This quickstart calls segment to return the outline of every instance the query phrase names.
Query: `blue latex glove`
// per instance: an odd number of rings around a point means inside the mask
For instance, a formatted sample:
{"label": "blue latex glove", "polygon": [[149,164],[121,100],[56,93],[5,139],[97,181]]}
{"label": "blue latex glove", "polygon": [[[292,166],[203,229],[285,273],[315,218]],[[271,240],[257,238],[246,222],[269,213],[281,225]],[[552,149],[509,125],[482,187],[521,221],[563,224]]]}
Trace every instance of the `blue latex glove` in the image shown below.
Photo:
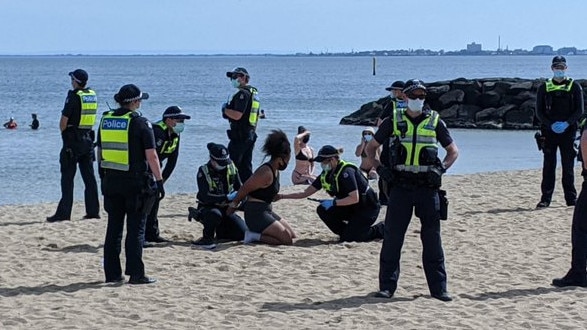
{"label": "blue latex glove", "polygon": [[551,126],[552,131],[558,134],[559,134],[563,133],[568,127],[570,125],[566,122],[562,121],[557,121],[559,122],[554,122]]}
{"label": "blue latex glove", "polygon": [[233,201],[234,199],[237,195],[238,191],[234,191],[226,195],[228,201]]}
{"label": "blue latex glove", "polygon": [[320,203],[321,206],[326,210],[327,210],[333,206],[334,204],[334,200],[329,199],[327,200],[322,200]]}

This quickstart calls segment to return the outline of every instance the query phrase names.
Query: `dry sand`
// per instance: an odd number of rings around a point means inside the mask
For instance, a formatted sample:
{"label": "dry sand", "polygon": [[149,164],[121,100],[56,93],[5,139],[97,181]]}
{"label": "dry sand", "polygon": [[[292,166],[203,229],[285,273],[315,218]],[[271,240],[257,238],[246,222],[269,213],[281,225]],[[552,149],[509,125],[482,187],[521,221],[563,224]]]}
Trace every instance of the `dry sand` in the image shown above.
{"label": "dry sand", "polygon": [[[0,329],[210,329],[242,328],[255,329],[316,329],[333,328],[390,329],[574,329],[587,327],[587,290],[581,288],[561,289],[550,286],[552,278],[564,275],[570,264],[570,227],[573,208],[565,206],[559,182],[551,207],[544,210],[533,209],[539,198],[540,171],[531,170],[445,177],[445,185],[450,199],[449,220],[442,223],[449,289],[455,300],[447,303],[430,298],[422,271],[418,220],[414,218],[409,228],[403,250],[401,279],[394,298],[388,300],[371,297],[378,288],[378,261],[381,242],[337,244],[336,238],[317,217],[314,210],[317,203],[305,200],[279,201],[273,209],[290,222],[300,237],[293,246],[275,247],[234,243],[221,244],[215,251],[193,249],[189,243],[201,235],[201,224],[187,222],[187,209],[194,201],[194,195],[169,196],[161,203],[160,222],[163,236],[173,239],[172,243],[143,251],[147,274],[158,279],[156,284],[143,286],[103,284],[102,262],[106,217],[104,211],[101,220],[82,220],[83,205],[75,203],[73,221],[49,224],[43,220],[55,209],[55,204],[0,206]],[[286,187],[283,191],[297,191],[303,187]],[[578,190],[582,179],[577,176]],[[380,220],[386,215],[383,207]]]}

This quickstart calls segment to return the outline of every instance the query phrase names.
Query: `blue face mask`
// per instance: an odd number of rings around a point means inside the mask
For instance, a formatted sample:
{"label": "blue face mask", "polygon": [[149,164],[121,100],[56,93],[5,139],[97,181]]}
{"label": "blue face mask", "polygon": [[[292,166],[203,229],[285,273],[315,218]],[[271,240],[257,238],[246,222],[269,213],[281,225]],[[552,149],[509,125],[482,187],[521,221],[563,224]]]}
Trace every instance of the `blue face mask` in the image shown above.
{"label": "blue face mask", "polygon": [[321,167],[324,172],[327,172],[331,170],[331,167],[329,163],[323,164],[325,163],[321,163]]}
{"label": "blue face mask", "polygon": [[564,78],[566,73],[565,74],[565,70],[553,70],[553,72],[554,78],[558,78],[559,79]]}
{"label": "blue face mask", "polygon": [[231,79],[231,83],[234,88],[238,88],[240,86],[240,82],[236,79]]}
{"label": "blue face mask", "polygon": [[184,128],[185,128],[185,124],[180,122],[179,122],[177,123],[176,123],[175,127],[173,127],[174,132],[178,134],[181,134],[179,133],[183,132]]}

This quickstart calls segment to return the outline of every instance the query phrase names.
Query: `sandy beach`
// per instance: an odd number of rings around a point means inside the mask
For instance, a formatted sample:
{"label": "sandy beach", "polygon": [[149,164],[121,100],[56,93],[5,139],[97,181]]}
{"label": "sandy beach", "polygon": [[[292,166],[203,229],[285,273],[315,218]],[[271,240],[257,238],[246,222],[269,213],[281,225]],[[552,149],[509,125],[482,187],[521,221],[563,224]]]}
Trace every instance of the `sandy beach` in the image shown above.
{"label": "sandy beach", "polygon": [[[280,247],[225,242],[212,251],[191,248],[190,242],[201,236],[201,224],[187,221],[187,206],[193,206],[195,195],[168,196],[162,201],[159,214],[162,234],[174,242],[143,251],[147,274],[158,279],[156,284],[143,286],[103,284],[102,259],[107,214],[102,210],[102,219],[82,220],[84,206],[76,201],[72,221],[48,223],[43,220],[56,208],[54,204],[0,206],[0,266],[0,329],[228,329],[327,329],[579,329],[587,325],[587,290],[582,288],[559,289],[550,285],[552,278],[563,276],[570,266],[570,227],[573,208],[565,206],[562,189],[558,181],[551,208],[534,210],[539,198],[540,170],[446,176],[444,186],[450,198],[449,219],[442,225],[449,289],[455,300],[447,303],[430,298],[421,264],[420,224],[416,217],[411,223],[403,250],[401,276],[398,289],[391,301],[371,296],[378,288],[379,253],[381,242],[339,244],[315,213],[315,201],[290,200],[274,203],[274,210],[292,224],[299,237],[294,246]],[[304,188],[298,186],[282,188],[286,193]],[[579,191],[582,179],[577,171],[576,185]],[[383,220],[386,212],[383,207],[379,219]]]}

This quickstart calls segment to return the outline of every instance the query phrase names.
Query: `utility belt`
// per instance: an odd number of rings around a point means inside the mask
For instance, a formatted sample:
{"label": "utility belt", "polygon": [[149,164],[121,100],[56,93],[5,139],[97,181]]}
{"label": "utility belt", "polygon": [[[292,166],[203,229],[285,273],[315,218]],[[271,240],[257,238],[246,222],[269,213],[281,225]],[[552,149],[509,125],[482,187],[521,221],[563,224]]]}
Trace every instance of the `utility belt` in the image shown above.
{"label": "utility belt", "polygon": [[437,189],[441,187],[441,176],[434,172],[430,171],[431,172],[417,173],[409,172],[393,170],[394,174],[394,180],[389,184],[392,186],[398,186],[403,188],[412,190],[414,189],[423,187]]}
{"label": "utility belt", "polygon": [[228,139],[231,140],[241,141],[246,140],[250,140],[255,141],[257,136],[255,132],[255,127],[250,126],[244,127],[235,125],[231,125],[231,129],[230,129],[226,131]]}

